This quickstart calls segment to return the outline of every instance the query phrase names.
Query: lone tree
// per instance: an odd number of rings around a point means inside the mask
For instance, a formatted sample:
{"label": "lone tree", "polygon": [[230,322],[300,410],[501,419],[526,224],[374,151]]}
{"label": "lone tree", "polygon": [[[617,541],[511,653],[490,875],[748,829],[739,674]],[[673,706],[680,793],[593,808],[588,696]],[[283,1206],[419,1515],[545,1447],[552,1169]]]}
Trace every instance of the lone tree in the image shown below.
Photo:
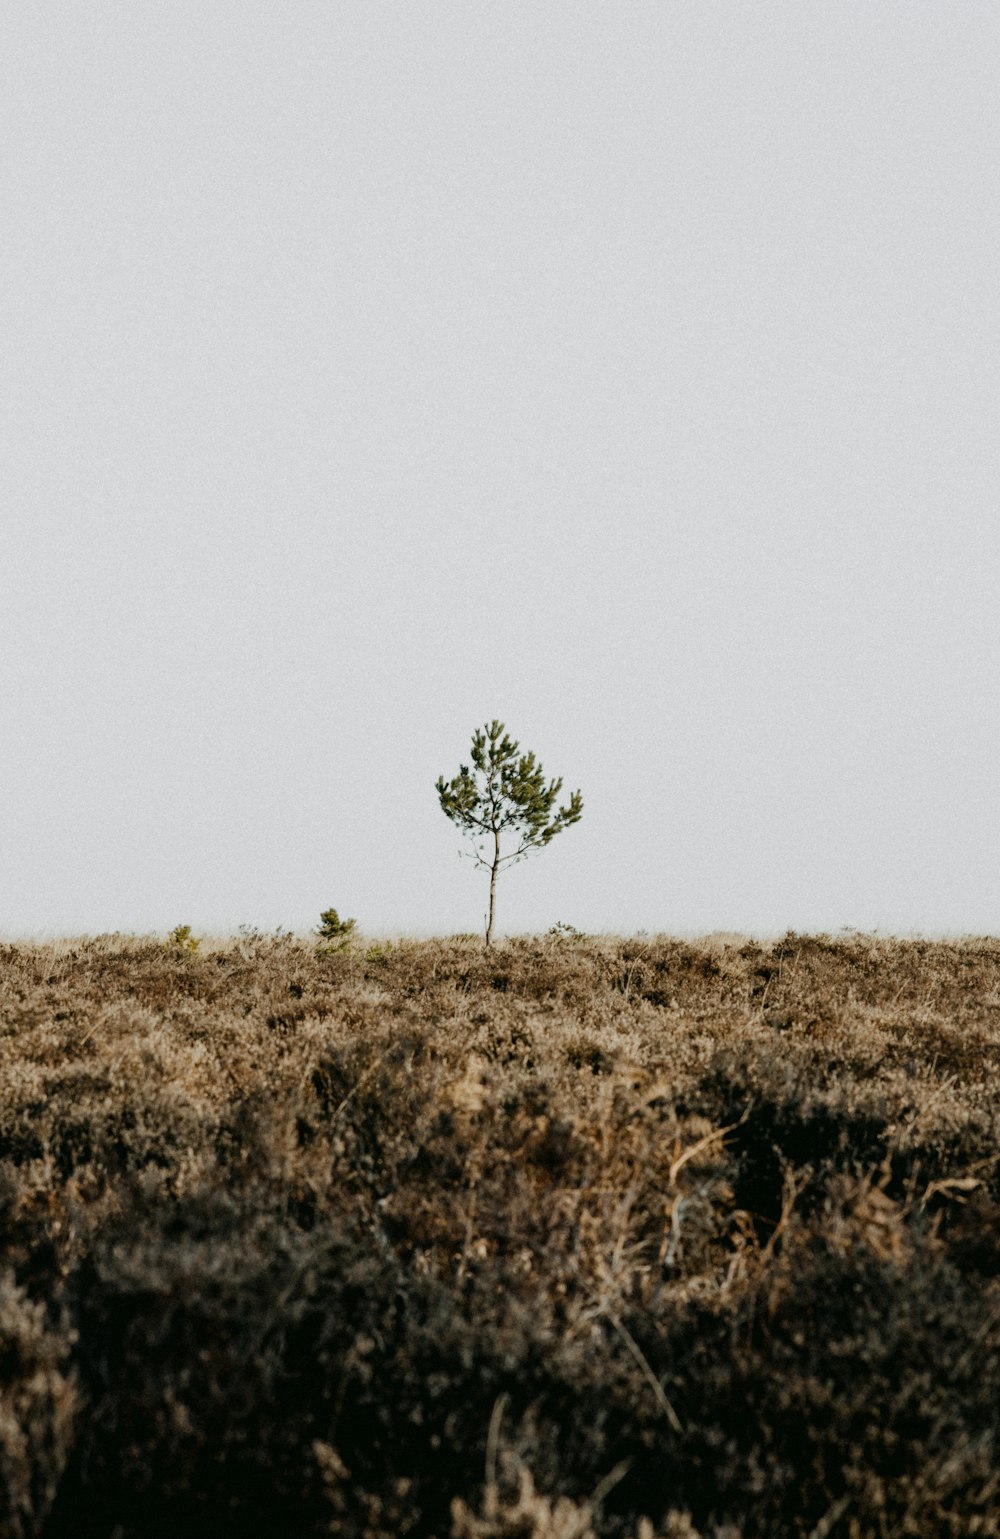
{"label": "lone tree", "polygon": [[[489,909],[485,938],[487,948],[491,943],[494,925],[496,878],[501,867],[521,861],[550,843],[557,834],[580,819],[583,806],[581,791],[573,792],[567,805],[553,810],[564,781],[560,777],[546,784],[543,769],[531,752],[520,756],[518,743],[507,736],[504,724],[495,720],[474,732],[471,750],[472,769],[464,765],[449,783],[441,776],[435,786],[443,812],[472,841],[474,864],[490,872]],[[514,847],[502,851],[501,838],[505,835],[514,840]]]}

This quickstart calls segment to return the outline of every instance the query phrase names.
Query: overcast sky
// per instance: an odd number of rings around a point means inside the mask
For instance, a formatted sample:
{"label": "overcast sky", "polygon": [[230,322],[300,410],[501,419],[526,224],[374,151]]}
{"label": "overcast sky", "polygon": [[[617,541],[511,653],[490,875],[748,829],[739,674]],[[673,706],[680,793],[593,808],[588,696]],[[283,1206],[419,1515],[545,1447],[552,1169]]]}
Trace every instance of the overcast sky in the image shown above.
{"label": "overcast sky", "polygon": [[781,930],[998,931],[999,618],[1000,11],[993,0],[726,1],[448,0],[151,0],[144,4],[50,2],[6,7],[0,56],[0,302],[3,306],[0,592],[0,934],[308,927],[332,904],[371,933],[478,929],[487,891],[437,804],[434,781],[466,760],[472,729],[494,716],[585,799],[583,821],[499,883],[500,930]]}

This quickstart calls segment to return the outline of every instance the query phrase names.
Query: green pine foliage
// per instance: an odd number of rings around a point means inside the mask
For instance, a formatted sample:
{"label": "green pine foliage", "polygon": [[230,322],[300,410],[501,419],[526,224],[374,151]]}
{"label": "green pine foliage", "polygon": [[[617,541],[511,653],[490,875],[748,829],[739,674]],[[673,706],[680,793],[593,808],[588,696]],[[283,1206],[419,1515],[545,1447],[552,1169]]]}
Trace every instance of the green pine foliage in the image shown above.
{"label": "green pine foliage", "polygon": [[345,949],[350,943],[356,929],[356,921],[353,917],[341,920],[336,909],[331,907],[324,911],[320,917],[321,922],[316,932],[321,942],[319,950],[326,953]]}
{"label": "green pine foliage", "polygon": [[320,914],[321,922],[317,932],[324,939],[338,939],[350,936],[355,931],[356,921],[353,917],[341,920],[336,909],[331,907]]}
{"label": "green pine foliage", "polygon": [[190,925],[183,924],[175,926],[168,936],[167,946],[183,951],[197,953],[201,944],[200,938],[194,936]]}
{"label": "green pine foliage", "polygon": [[[559,777],[546,783],[544,771],[533,752],[521,753],[518,742],[507,734],[504,723],[495,719],[473,733],[470,767],[464,764],[450,782],[439,776],[436,787],[442,812],[471,840],[475,864],[491,872],[490,905],[485,944],[491,942],[495,910],[495,884],[498,871],[547,846],[558,833],[580,820],[583,808],[581,791],[574,791],[565,806],[556,805],[564,781]],[[514,847],[502,848],[505,837]]]}

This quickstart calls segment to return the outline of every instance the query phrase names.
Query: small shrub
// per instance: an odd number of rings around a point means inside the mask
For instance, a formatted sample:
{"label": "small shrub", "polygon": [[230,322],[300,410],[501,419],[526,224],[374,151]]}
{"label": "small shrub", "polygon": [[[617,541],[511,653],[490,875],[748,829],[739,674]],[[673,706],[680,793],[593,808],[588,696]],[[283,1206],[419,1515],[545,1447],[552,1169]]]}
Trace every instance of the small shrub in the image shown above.
{"label": "small shrub", "polygon": [[321,921],[316,933],[320,938],[321,943],[317,948],[318,954],[328,954],[347,949],[354,935],[356,928],[356,921],[353,917],[341,920],[335,908],[329,908],[321,914]]}
{"label": "small shrub", "polygon": [[570,923],[559,921],[547,931],[548,936],[557,939],[582,940],[586,939],[586,935]]}
{"label": "small shrub", "polygon": [[198,952],[202,940],[194,936],[190,925],[177,925],[169,934],[167,943],[169,947],[194,954]]}

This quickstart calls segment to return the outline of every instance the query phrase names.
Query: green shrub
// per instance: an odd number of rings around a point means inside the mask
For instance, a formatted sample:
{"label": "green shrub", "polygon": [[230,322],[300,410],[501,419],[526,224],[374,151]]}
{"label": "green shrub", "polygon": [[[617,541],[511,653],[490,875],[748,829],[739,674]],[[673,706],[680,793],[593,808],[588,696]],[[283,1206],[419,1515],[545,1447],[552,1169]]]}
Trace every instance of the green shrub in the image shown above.
{"label": "green shrub", "polygon": [[329,908],[321,914],[321,921],[316,933],[320,938],[321,943],[317,948],[318,954],[328,954],[347,949],[354,935],[356,928],[356,921],[353,917],[341,920],[335,908]]}
{"label": "green shrub", "polygon": [[193,936],[191,925],[176,925],[169,935],[167,943],[169,947],[192,953],[197,953],[200,947],[201,939]]}

